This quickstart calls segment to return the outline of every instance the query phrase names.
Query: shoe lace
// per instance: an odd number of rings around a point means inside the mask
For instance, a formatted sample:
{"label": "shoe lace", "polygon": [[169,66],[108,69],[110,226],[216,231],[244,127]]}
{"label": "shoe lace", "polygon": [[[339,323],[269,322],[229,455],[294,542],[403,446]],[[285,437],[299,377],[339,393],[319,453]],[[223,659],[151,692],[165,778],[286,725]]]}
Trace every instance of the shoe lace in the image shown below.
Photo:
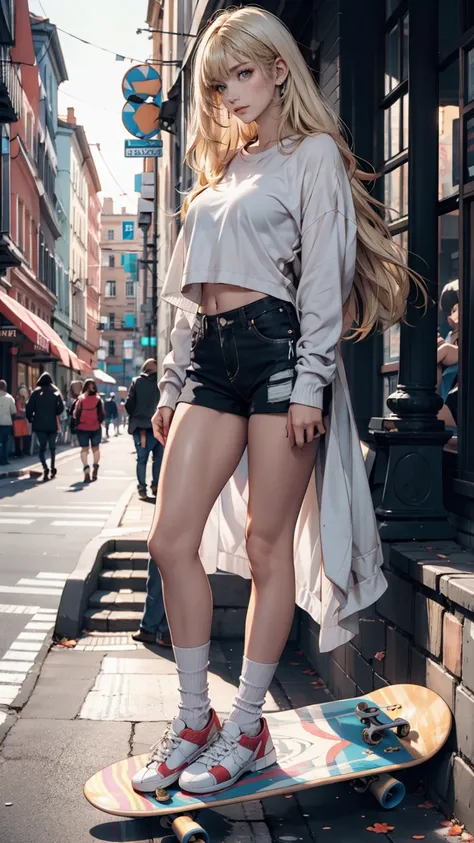
{"label": "shoe lace", "polygon": [[160,739],[151,747],[151,755],[149,763],[156,762],[162,762],[166,760],[177,747],[180,742],[179,736],[171,728],[172,723],[169,723]]}
{"label": "shoe lace", "polygon": [[199,762],[201,763],[213,765],[222,761],[222,759],[238,747],[238,744],[235,738],[223,731],[217,733],[214,739],[207,749],[200,755]]}

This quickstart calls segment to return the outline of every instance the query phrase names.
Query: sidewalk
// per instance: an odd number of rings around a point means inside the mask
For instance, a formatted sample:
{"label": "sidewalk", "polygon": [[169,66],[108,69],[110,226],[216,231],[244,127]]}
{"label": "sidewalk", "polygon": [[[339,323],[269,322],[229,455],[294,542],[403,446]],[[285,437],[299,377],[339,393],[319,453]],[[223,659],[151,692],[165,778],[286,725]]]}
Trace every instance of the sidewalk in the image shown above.
{"label": "sidewalk", "polygon": [[[43,469],[38,457],[38,453],[20,458],[10,458],[8,465],[4,465],[0,466],[0,480],[9,477],[26,477],[42,473]],[[58,465],[64,458],[64,456],[69,454],[74,455],[78,454],[80,449],[69,445],[59,445],[56,451],[56,458]],[[47,457],[49,464],[49,451]]]}
{"label": "sidewalk", "polygon": [[[5,725],[9,730],[0,749],[0,840],[10,843],[88,843],[92,840],[162,843],[175,840],[152,819],[131,820],[109,817],[88,804],[82,793],[83,784],[94,772],[122,758],[145,752],[159,736],[166,722],[176,714],[178,683],[171,651],[133,642],[130,634],[106,634],[83,634],[75,649],[52,647],[30,699],[18,715],[9,717]],[[444,817],[433,807],[425,807],[422,791],[415,792],[422,776],[430,773],[427,765],[402,776],[412,792],[397,810],[385,813],[370,796],[358,796],[346,785],[327,787],[201,813],[200,822],[208,831],[212,842],[253,843],[319,843],[323,840],[373,843],[373,834],[366,829],[384,821],[395,828],[381,835],[389,843],[407,843],[414,837],[433,843],[447,836],[449,829],[440,825]],[[330,700],[328,691],[315,685],[317,678],[301,652],[291,646],[286,649],[267,698],[266,711],[277,711]],[[226,716],[238,683],[243,645],[233,641],[213,641],[211,650],[210,689],[213,705],[220,714]]]}

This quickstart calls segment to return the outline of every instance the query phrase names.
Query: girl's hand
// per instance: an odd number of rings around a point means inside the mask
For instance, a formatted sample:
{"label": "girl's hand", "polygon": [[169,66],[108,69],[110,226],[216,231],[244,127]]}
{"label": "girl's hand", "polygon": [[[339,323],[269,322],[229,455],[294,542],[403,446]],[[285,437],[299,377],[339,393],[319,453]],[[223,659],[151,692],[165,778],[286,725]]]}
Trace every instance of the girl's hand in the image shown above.
{"label": "girl's hand", "polygon": [[310,443],[326,433],[322,418],[322,409],[294,403],[289,406],[287,425],[287,433],[291,448],[296,445],[302,449],[306,443]]}
{"label": "girl's hand", "polygon": [[168,407],[162,407],[157,409],[152,419],[153,436],[165,447],[171,423],[174,414],[174,410]]}

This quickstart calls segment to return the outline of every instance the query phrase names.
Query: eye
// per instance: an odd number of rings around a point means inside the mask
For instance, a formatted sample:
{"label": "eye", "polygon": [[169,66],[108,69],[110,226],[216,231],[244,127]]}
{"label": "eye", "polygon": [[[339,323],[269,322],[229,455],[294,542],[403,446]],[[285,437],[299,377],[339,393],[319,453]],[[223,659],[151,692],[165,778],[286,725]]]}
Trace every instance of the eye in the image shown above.
{"label": "eye", "polygon": [[214,90],[219,93],[223,93],[223,90],[225,90],[225,85],[220,84],[216,84],[215,86],[214,84]]}
{"label": "eye", "polygon": [[[246,79],[250,78],[253,72],[254,71],[250,69],[246,69],[239,72],[239,77],[245,78]],[[246,74],[248,75],[243,76],[241,75]]]}

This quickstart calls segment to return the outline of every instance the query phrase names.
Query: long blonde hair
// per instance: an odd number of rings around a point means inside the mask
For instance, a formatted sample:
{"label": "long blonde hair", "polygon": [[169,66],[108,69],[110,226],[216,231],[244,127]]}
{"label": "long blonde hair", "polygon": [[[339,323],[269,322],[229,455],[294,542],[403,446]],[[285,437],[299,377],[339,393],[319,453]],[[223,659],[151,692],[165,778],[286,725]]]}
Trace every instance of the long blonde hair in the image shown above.
{"label": "long blonde hair", "polygon": [[297,135],[301,141],[308,135],[329,134],[335,141],[342,157],[351,186],[357,225],[357,246],[356,269],[352,291],[345,308],[354,321],[350,336],[362,339],[374,328],[385,329],[403,319],[411,280],[421,292],[426,304],[426,292],[419,276],[407,268],[404,252],[393,240],[388,225],[376,209],[385,207],[368,193],[362,182],[376,180],[376,173],[367,174],[358,169],[356,158],[343,138],[338,117],[320,93],[291,33],[279,18],[255,5],[218,12],[202,35],[195,55],[193,73],[191,137],[186,153],[186,162],[197,174],[196,182],[184,200],[181,213],[184,218],[191,202],[205,189],[215,187],[223,177],[230,162],[242,145],[258,138],[257,123],[245,124],[227,112],[214,86],[228,76],[231,58],[255,61],[268,76],[276,59],[281,56],[289,68],[281,99],[281,117],[278,129],[278,145],[288,135]]}

